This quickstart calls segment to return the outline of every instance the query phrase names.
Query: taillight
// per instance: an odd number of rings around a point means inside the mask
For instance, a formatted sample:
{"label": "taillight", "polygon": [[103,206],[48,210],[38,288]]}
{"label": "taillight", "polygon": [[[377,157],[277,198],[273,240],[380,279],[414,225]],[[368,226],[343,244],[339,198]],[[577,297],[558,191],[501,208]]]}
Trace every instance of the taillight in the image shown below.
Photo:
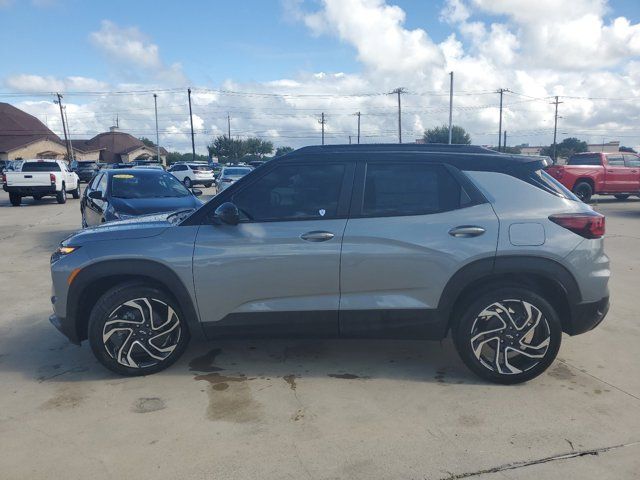
{"label": "taillight", "polygon": [[2,174],[2,183],[5,183],[6,185],[6,174]]}
{"label": "taillight", "polygon": [[52,173],[50,173],[50,182],[53,184],[55,184],[56,178],[54,174]]}
{"label": "taillight", "polygon": [[605,216],[594,212],[588,213],[578,213],[556,214],[549,216],[549,220],[587,239],[594,239],[601,238],[605,233]]}

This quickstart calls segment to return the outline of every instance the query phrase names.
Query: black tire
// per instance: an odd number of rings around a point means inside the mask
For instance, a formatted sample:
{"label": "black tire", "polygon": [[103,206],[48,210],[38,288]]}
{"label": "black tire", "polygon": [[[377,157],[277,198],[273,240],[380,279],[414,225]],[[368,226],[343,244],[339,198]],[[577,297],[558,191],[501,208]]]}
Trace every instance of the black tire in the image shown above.
{"label": "black tire", "polygon": [[21,204],[22,198],[20,195],[13,193],[9,193],[10,202],[12,206],[20,206]]}
{"label": "black tire", "polygon": [[72,195],[74,199],[79,199],[80,197],[80,186],[78,181],[78,184],[75,190],[71,191]]}
{"label": "black tire", "polygon": [[192,182],[190,178],[189,177],[185,177],[185,179],[183,181],[184,186],[187,188],[191,188],[192,184]]}
{"label": "black tire", "polygon": [[[549,367],[556,357],[561,343],[562,327],[557,313],[550,303],[538,294],[525,288],[513,287],[498,287],[481,294],[470,302],[453,325],[453,340],[459,355],[467,367],[483,379],[502,384],[515,384],[525,382],[534,378],[542,373]],[[498,348],[503,354],[494,356]],[[532,358],[528,355],[535,355],[540,357]],[[527,312],[527,304],[531,306]],[[540,313],[539,318],[535,310]]]}
{"label": "black tire", "polygon": [[573,192],[579,199],[585,203],[589,202],[593,194],[593,189],[590,183],[584,181],[580,181],[573,187]]}
{"label": "black tire", "polygon": [[[101,296],[91,311],[88,327],[88,339],[95,357],[109,370],[124,376],[138,376],[152,374],[165,369],[171,365],[182,355],[189,341],[189,333],[185,317],[176,301],[166,292],[139,281],[131,281],[119,285],[111,289]],[[107,324],[114,314],[127,319],[120,324]],[[153,327],[153,318],[168,319],[165,323]],[[161,359],[153,358],[148,349],[146,353],[140,345],[155,352]],[[164,328],[165,332],[158,334],[159,329],[168,322],[172,322]],[[148,305],[152,305],[153,313],[150,317]],[[141,322],[140,326],[128,327],[137,322]],[[103,335],[107,335],[105,341]],[[173,310],[174,316],[169,308]]]}
{"label": "black tire", "polygon": [[66,203],[67,196],[66,192],[66,188],[63,182],[61,190],[58,192],[56,192],[56,197],[57,203],[62,204]]}
{"label": "black tire", "polygon": [[621,201],[626,200],[630,197],[630,194],[617,194],[613,196],[616,198],[616,199]]}

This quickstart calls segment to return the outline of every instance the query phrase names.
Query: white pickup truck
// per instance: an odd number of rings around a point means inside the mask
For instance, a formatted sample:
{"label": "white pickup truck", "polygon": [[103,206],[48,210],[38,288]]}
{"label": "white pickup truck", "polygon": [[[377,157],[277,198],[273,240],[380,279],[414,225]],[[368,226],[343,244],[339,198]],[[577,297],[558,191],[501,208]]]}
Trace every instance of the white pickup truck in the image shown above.
{"label": "white pickup truck", "polygon": [[3,175],[3,189],[9,193],[10,201],[13,206],[20,206],[23,197],[31,196],[37,201],[46,196],[55,196],[59,204],[66,203],[67,193],[71,193],[75,199],[80,198],[79,181],[77,174],[69,170],[65,161],[53,160],[33,159],[35,160],[24,160],[18,171],[6,171]]}

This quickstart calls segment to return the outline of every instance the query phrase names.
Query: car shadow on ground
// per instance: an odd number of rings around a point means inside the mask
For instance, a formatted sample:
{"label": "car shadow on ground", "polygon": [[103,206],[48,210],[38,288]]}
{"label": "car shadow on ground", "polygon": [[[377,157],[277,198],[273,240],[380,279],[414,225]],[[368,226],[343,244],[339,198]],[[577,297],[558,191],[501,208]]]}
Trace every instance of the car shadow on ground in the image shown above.
{"label": "car shadow on ground", "polygon": [[[344,339],[312,339],[286,338],[282,339],[237,339],[210,341],[193,340],[179,361],[167,370],[155,375],[189,375],[212,383],[225,378],[251,379],[281,377],[285,379],[316,378],[329,378],[351,380],[365,380],[386,379],[447,384],[487,384],[467,370],[458,357],[449,339],[442,342],[414,340]],[[0,372],[5,374],[18,373],[37,382],[76,382],[110,380],[121,378],[107,370],[95,359],[87,342],[78,347],[68,342],[43,316],[24,319],[20,328],[11,328],[11,340],[0,354]]]}

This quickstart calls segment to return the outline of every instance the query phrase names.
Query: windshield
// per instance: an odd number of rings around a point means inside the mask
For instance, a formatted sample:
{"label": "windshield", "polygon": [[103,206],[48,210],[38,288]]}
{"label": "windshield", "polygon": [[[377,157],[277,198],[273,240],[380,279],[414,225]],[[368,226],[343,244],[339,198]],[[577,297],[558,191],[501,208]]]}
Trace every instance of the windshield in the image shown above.
{"label": "windshield", "polygon": [[22,168],[22,172],[43,172],[60,171],[60,166],[55,162],[28,162],[23,164]]}
{"label": "windshield", "polygon": [[192,194],[172,175],[164,172],[157,175],[129,173],[114,174],[111,179],[111,196],[119,198],[135,199],[146,198],[156,198],[185,197]]}
{"label": "windshield", "polygon": [[248,174],[251,170],[250,168],[226,168],[222,171],[223,176],[240,176]]}

